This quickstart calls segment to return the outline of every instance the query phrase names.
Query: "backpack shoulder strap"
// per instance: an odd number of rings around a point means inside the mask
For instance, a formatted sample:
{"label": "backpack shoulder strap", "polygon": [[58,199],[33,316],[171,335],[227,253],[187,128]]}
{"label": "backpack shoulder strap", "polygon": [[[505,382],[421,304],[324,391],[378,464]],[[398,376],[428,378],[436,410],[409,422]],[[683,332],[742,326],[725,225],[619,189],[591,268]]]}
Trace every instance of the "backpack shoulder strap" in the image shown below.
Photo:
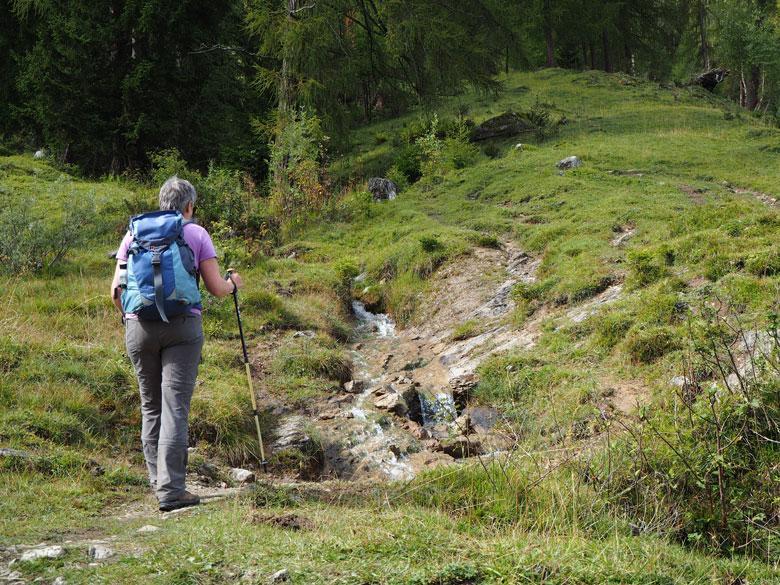
{"label": "backpack shoulder strap", "polygon": [[154,283],[155,303],[157,309],[163,322],[169,323],[164,307],[164,293],[161,263],[161,252],[158,250],[152,250],[152,262]]}

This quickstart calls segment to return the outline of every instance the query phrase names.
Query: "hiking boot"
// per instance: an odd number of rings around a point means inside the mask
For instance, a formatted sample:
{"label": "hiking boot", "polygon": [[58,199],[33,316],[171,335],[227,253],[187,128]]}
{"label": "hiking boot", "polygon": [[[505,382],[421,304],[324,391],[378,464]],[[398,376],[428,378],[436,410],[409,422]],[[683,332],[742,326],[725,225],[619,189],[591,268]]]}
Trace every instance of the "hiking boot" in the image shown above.
{"label": "hiking boot", "polygon": [[179,499],[165,502],[160,502],[159,510],[163,512],[167,512],[178,509],[198,505],[200,502],[200,497],[189,492],[185,491]]}

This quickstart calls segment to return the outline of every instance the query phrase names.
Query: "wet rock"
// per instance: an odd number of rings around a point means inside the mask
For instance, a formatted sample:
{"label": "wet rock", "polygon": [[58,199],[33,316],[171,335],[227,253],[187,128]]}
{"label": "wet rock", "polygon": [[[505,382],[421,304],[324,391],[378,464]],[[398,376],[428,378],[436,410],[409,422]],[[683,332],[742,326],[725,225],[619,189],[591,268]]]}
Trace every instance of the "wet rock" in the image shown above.
{"label": "wet rock", "polygon": [[459,411],[465,408],[474,390],[478,383],[478,378],[476,374],[468,374],[466,375],[453,378],[449,381],[449,385],[456,407]]}
{"label": "wet rock", "polygon": [[100,544],[94,544],[90,546],[88,553],[89,557],[95,560],[104,560],[109,558],[114,555],[114,551],[110,548],[104,545]]}
{"label": "wet rock", "polygon": [[375,177],[368,180],[368,190],[372,194],[374,201],[393,200],[397,197],[397,193],[398,189],[396,184],[391,180],[385,178]]}
{"label": "wet rock", "polygon": [[469,407],[465,409],[464,414],[468,414],[473,430],[478,433],[483,433],[493,428],[500,418],[500,414],[496,409],[489,407]]}
{"label": "wet rock", "polygon": [[363,391],[365,385],[363,380],[353,380],[346,382],[343,386],[345,391],[349,393],[359,393]]}
{"label": "wet rock", "polygon": [[157,526],[153,525],[144,525],[137,530],[137,532],[142,534],[155,532],[160,530],[161,529]]}
{"label": "wet rock", "polygon": [[470,141],[475,142],[498,138],[514,136],[526,132],[530,132],[536,129],[534,125],[524,116],[515,112],[509,111],[484,121],[473,129],[470,135]]}
{"label": "wet rock", "polygon": [[46,546],[30,549],[24,552],[21,557],[21,561],[31,561],[41,559],[55,559],[63,557],[67,551],[61,546],[56,545],[52,546]]}
{"label": "wet rock", "polygon": [[244,484],[245,483],[253,483],[255,480],[255,476],[254,472],[246,469],[240,468],[231,468],[229,472],[229,476],[233,481]]}
{"label": "wet rock", "polygon": [[388,411],[399,416],[404,416],[409,412],[409,407],[401,394],[397,392],[393,391],[379,398],[374,402],[374,406],[379,409]]}
{"label": "wet rock", "polygon": [[420,424],[424,423],[422,407],[417,387],[413,385],[404,389],[401,393],[402,396],[407,405],[408,409],[406,414],[410,420]]}
{"label": "wet rock", "polygon": [[290,579],[289,572],[287,569],[281,569],[273,574],[269,579],[269,583],[276,583],[285,582]]}
{"label": "wet rock", "polygon": [[454,422],[455,426],[460,433],[464,435],[470,434],[474,429],[471,419],[470,415],[468,413],[464,413],[456,418]]}
{"label": "wet rock", "polygon": [[456,459],[478,455],[482,453],[482,443],[476,435],[462,436],[446,439],[441,442],[441,450],[446,454],[451,456]]}
{"label": "wet rock", "polygon": [[575,156],[570,156],[561,160],[556,163],[556,167],[560,170],[567,170],[577,168],[582,165],[582,161],[579,157]]}

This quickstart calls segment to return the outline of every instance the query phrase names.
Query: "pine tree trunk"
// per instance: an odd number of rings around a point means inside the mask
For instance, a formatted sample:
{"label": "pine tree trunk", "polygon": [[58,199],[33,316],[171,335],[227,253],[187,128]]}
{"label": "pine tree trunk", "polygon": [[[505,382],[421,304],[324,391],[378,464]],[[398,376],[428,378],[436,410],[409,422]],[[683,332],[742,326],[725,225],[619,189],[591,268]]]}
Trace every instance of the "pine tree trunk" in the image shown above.
{"label": "pine tree trunk", "polygon": [[546,47],[546,67],[555,67],[555,50],[553,29],[552,22],[552,15],[551,0],[544,0],[544,31]]}
{"label": "pine tree trunk", "polygon": [[711,67],[710,52],[707,30],[707,19],[706,0],[699,0],[698,5],[698,21],[700,36],[700,56],[702,60],[703,68],[708,71]]}
{"label": "pine tree trunk", "polygon": [[745,100],[744,107],[747,109],[752,110],[756,109],[760,99],[761,73],[759,66],[751,66],[750,73],[748,78],[745,82]]}
{"label": "pine tree trunk", "polygon": [[602,30],[602,40],[604,60],[604,71],[610,73],[613,71],[612,64],[610,58],[610,50],[608,33],[606,29]]}

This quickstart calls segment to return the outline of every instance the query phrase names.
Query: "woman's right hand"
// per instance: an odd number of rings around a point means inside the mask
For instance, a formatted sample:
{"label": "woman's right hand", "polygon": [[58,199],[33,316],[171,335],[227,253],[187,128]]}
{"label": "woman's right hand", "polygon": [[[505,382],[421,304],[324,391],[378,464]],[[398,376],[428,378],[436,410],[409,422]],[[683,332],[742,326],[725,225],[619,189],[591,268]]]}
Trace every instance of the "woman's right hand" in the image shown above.
{"label": "woman's right hand", "polygon": [[229,280],[233,282],[238,290],[243,287],[243,282],[242,278],[237,271],[228,270],[228,276]]}

